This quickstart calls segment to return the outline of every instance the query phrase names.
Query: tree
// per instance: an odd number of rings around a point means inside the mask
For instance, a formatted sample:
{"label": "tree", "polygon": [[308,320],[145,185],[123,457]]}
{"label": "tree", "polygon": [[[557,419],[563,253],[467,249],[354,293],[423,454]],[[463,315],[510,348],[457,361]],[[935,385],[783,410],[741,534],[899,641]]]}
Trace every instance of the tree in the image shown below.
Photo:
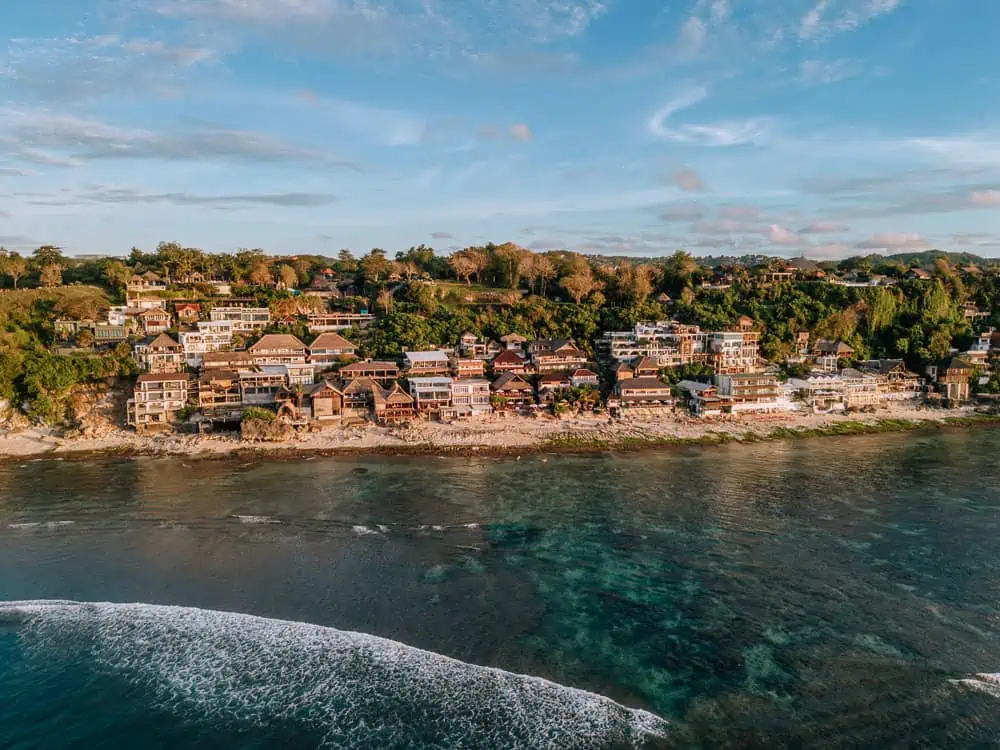
{"label": "tree", "polygon": [[42,267],[40,273],[40,282],[41,286],[48,288],[56,287],[62,285],[62,268],[57,264],[50,264]]}
{"label": "tree", "polygon": [[11,279],[14,289],[17,289],[19,279],[23,277],[27,271],[28,265],[26,260],[17,253],[12,251],[6,255],[0,255],[0,274],[7,276]]}
{"label": "tree", "polygon": [[384,289],[379,292],[375,303],[386,313],[391,312],[394,302],[393,294],[388,289]]}
{"label": "tree", "polygon": [[474,273],[476,277],[477,282],[482,283],[482,273],[488,268],[490,261],[488,253],[483,248],[470,248],[465,251],[465,255],[473,265],[475,269]]}
{"label": "tree", "polygon": [[543,297],[545,294],[547,283],[556,277],[557,270],[555,265],[549,256],[545,255],[535,255],[533,262],[533,271],[537,278],[540,284],[540,293]]}
{"label": "tree", "polygon": [[295,288],[298,282],[299,276],[295,269],[291,266],[287,264],[282,264],[278,270],[278,277],[286,289],[291,289]]}
{"label": "tree", "polygon": [[514,243],[507,243],[496,247],[495,256],[505,275],[506,283],[510,288],[517,289],[519,285],[523,264],[528,252]]}
{"label": "tree", "polygon": [[125,263],[115,260],[106,264],[103,272],[103,276],[108,285],[114,288],[123,288],[127,286],[128,282],[132,275],[132,271]]}
{"label": "tree", "polygon": [[471,260],[465,252],[456,252],[451,255],[449,259],[449,264],[457,277],[468,285],[470,284],[470,277],[476,272],[477,267],[473,260]]}
{"label": "tree", "polygon": [[42,269],[47,266],[62,265],[65,261],[60,248],[53,246],[45,245],[36,249],[32,255],[34,263],[38,269]]}
{"label": "tree", "polygon": [[358,263],[349,249],[340,249],[338,256],[338,260],[336,264],[336,270],[342,273],[355,273],[358,269]]}
{"label": "tree", "polygon": [[561,284],[564,289],[574,300],[579,305],[583,298],[589,294],[597,288],[597,283],[588,267],[586,271],[578,271],[562,279]]}
{"label": "tree", "polygon": [[266,261],[260,260],[252,268],[249,275],[249,280],[253,285],[260,286],[267,286],[271,284],[273,280],[271,274],[270,269]]}
{"label": "tree", "polygon": [[82,348],[90,348],[94,343],[94,333],[89,329],[84,328],[77,332],[75,339],[78,346]]}
{"label": "tree", "polygon": [[375,248],[369,254],[364,257],[360,263],[361,272],[367,282],[377,286],[381,279],[387,276],[391,268],[391,264],[381,249]]}

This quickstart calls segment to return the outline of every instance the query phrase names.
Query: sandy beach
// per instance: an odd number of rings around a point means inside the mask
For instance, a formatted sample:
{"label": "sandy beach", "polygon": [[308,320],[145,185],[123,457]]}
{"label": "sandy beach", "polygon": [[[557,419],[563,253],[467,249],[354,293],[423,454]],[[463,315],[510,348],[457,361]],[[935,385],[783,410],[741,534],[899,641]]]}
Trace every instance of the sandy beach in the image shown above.
{"label": "sandy beach", "polygon": [[44,428],[33,428],[0,433],[0,459],[89,454],[162,454],[210,458],[238,452],[346,454],[467,453],[513,454],[543,450],[632,448],[667,444],[769,439],[788,435],[787,430],[812,431],[836,428],[837,424],[879,431],[890,420],[915,428],[935,428],[982,413],[971,407],[948,410],[908,406],[901,406],[869,414],[833,415],[797,414],[736,418],[724,421],[699,419],[683,416],[610,420],[607,416],[537,417],[499,416],[453,423],[422,421],[403,427],[388,428],[369,424],[328,427],[319,431],[301,431],[292,439],[278,443],[255,443],[242,440],[233,433],[198,436],[170,433],[141,436],[121,427],[108,425],[79,434]]}

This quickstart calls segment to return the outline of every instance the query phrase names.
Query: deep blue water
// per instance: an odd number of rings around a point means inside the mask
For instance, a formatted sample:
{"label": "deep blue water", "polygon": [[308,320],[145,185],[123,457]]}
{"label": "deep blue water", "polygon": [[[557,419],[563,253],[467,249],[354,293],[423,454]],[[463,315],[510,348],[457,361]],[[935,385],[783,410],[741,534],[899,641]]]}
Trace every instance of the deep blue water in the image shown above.
{"label": "deep blue water", "polygon": [[511,747],[870,747],[985,748],[1000,745],[1000,690],[990,682],[955,683],[974,674],[1000,672],[1000,431],[828,439],[636,454],[512,459],[318,460],[248,464],[157,459],[29,462],[0,465],[0,601],[63,600],[151,605],[0,605],[0,748]]}

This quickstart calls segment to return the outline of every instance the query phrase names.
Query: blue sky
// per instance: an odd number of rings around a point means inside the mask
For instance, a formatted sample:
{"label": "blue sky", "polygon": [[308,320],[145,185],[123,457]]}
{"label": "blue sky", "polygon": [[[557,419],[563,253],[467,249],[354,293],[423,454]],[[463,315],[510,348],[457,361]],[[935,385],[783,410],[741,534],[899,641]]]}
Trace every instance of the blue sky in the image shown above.
{"label": "blue sky", "polygon": [[0,245],[25,250],[50,242],[75,253],[117,253],[171,239],[214,252],[256,246],[275,253],[398,250],[423,242],[444,252],[474,243],[513,241],[536,250],[561,249],[641,256],[667,254],[680,247],[699,255],[755,252],[821,258],[938,247],[1000,256],[1000,91],[991,74],[1000,62],[1000,2],[941,0],[43,0],[3,4],[0,73]]}

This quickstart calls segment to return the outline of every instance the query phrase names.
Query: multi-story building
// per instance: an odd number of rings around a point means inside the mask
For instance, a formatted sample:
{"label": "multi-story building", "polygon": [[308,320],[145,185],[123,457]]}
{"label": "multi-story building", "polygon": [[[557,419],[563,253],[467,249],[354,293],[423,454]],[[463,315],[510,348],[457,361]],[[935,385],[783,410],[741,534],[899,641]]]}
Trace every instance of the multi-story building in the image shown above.
{"label": "multi-story building", "polygon": [[739,321],[736,331],[715,332],[711,335],[710,344],[713,365],[717,375],[738,375],[758,372],[762,366],[759,346],[760,334],[754,330],[753,320],[743,315]]}
{"label": "multi-story building", "polygon": [[660,413],[674,409],[674,399],[671,386],[657,377],[647,377],[635,377],[621,380],[617,383],[615,394],[608,399],[608,407],[612,415],[619,415],[630,412],[641,413]]}
{"label": "multi-story building", "polygon": [[118,343],[128,339],[133,329],[129,326],[123,325],[113,325],[109,323],[96,323],[93,327],[94,340],[96,345],[104,345]]}
{"label": "multi-story building", "polygon": [[159,308],[152,308],[139,312],[137,319],[144,332],[148,335],[152,335],[164,332],[170,328],[172,319],[170,313],[163,309]]}
{"label": "multi-story building", "polygon": [[339,369],[337,374],[344,382],[348,382],[359,379],[370,379],[380,384],[387,385],[399,377],[399,367],[395,362],[385,361],[363,360],[345,366]]}
{"label": "multi-story building", "polygon": [[408,377],[409,390],[414,399],[417,410],[423,412],[438,412],[443,407],[449,407],[451,400],[452,377],[435,376],[437,377]]}
{"label": "multi-story building", "polygon": [[478,337],[473,332],[466,332],[460,337],[459,342],[458,351],[463,357],[476,358],[486,358],[487,352],[488,342]]}
{"label": "multi-story building", "polygon": [[673,367],[709,361],[710,355],[708,343],[710,334],[703,332],[698,326],[682,324],[675,321],[638,322],[632,331],[606,332],[597,344],[605,355],[617,362],[630,362],[642,358],[653,359],[659,368]]}
{"label": "multi-story building", "polygon": [[196,331],[181,331],[178,335],[179,342],[183,348],[185,357],[189,365],[193,367],[199,367],[206,353],[229,351],[232,346],[234,329],[232,321],[198,321]]}
{"label": "multi-story building", "polygon": [[307,324],[310,332],[316,333],[346,330],[353,327],[364,328],[375,321],[375,315],[367,313],[337,312],[308,315]]}
{"label": "multi-story building", "polygon": [[275,404],[277,393],[287,384],[287,373],[280,367],[262,368],[255,367],[250,369],[238,371],[242,401],[244,406],[271,406]]}
{"label": "multi-story building", "polygon": [[441,407],[441,416],[445,418],[488,415],[492,412],[490,382],[484,379],[475,378],[471,379],[454,380],[451,383],[451,401],[449,405]]}
{"label": "multi-story building", "polygon": [[535,404],[534,390],[530,383],[517,374],[507,372],[501,375],[493,382],[491,388],[498,401],[500,409],[516,409],[530,406]]}
{"label": "multi-story building", "polygon": [[529,349],[535,369],[541,373],[580,369],[587,363],[588,357],[575,344],[572,340],[557,340],[536,340],[529,345]]}
{"label": "multi-story building", "polygon": [[199,303],[192,302],[188,303],[184,302],[177,302],[174,306],[174,310],[179,322],[183,324],[193,324],[200,320],[201,308]]}
{"label": "multi-story building", "polygon": [[135,345],[133,355],[140,367],[147,372],[156,374],[177,373],[183,371],[185,364],[185,359],[183,347],[168,335],[164,333],[154,339]]}
{"label": "multi-story building", "polygon": [[190,380],[188,375],[183,373],[148,373],[139,376],[134,387],[133,396],[127,403],[127,422],[136,428],[137,432],[144,432],[150,429],[168,426],[176,420],[177,413],[187,405],[189,394]]}
{"label": "multi-story building", "polygon": [[896,359],[883,359],[861,361],[858,366],[860,372],[877,377],[881,402],[887,402],[915,400],[921,397],[923,392],[923,381],[918,374],[908,371],[903,360]]}
{"label": "multi-story building", "polygon": [[409,394],[402,390],[398,383],[394,383],[389,389],[385,390],[377,386],[373,387],[373,404],[374,416],[377,423],[385,425],[408,421],[416,416],[415,399]]}
{"label": "multi-story building", "polygon": [[438,375],[447,375],[451,370],[448,354],[440,349],[431,351],[412,351],[404,352],[405,364],[405,370],[408,377],[414,377]]}
{"label": "multi-story building", "polygon": [[324,368],[341,361],[346,357],[353,357],[357,351],[354,344],[342,336],[334,332],[328,332],[319,335],[312,343],[309,348],[309,360],[319,368]]}
{"label": "multi-story building", "polygon": [[779,390],[777,379],[774,375],[760,372],[719,374],[715,377],[724,411],[732,413],[771,412],[783,410],[778,400]]}
{"label": "multi-story building", "polygon": [[506,350],[495,356],[490,364],[495,374],[512,373],[522,375],[527,373],[533,369],[524,357],[516,351],[512,350]]}
{"label": "multi-story building", "polygon": [[486,363],[482,358],[460,357],[451,360],[452,373],[459,379],[472,378],[480,378],[485,375]]}
{"label": "multi-story building", "polygon": [[215,369],[205,371],[199,378],[197,385],[197,401],[199,409],[205,416],[213,420],[227,422],[234,422],[239,421],[243,408],[243,394],[239,373],[231,370]]}
{"label": "multi-story building", "polygon": [[267,334],[247,349],[253,360],[254,364],[261,365],[306,365],[308,350],[304,343],[294,336],[287,334]]}
{"label": "multi-story building", "polygon": [[233,332],[243,334],[250,333],[267,327],[271,321],[271,315],[269,309],[265,307],[245,307],[234,306],[230,307],[214,307],[210,312],[210,321],[231,323]]}

